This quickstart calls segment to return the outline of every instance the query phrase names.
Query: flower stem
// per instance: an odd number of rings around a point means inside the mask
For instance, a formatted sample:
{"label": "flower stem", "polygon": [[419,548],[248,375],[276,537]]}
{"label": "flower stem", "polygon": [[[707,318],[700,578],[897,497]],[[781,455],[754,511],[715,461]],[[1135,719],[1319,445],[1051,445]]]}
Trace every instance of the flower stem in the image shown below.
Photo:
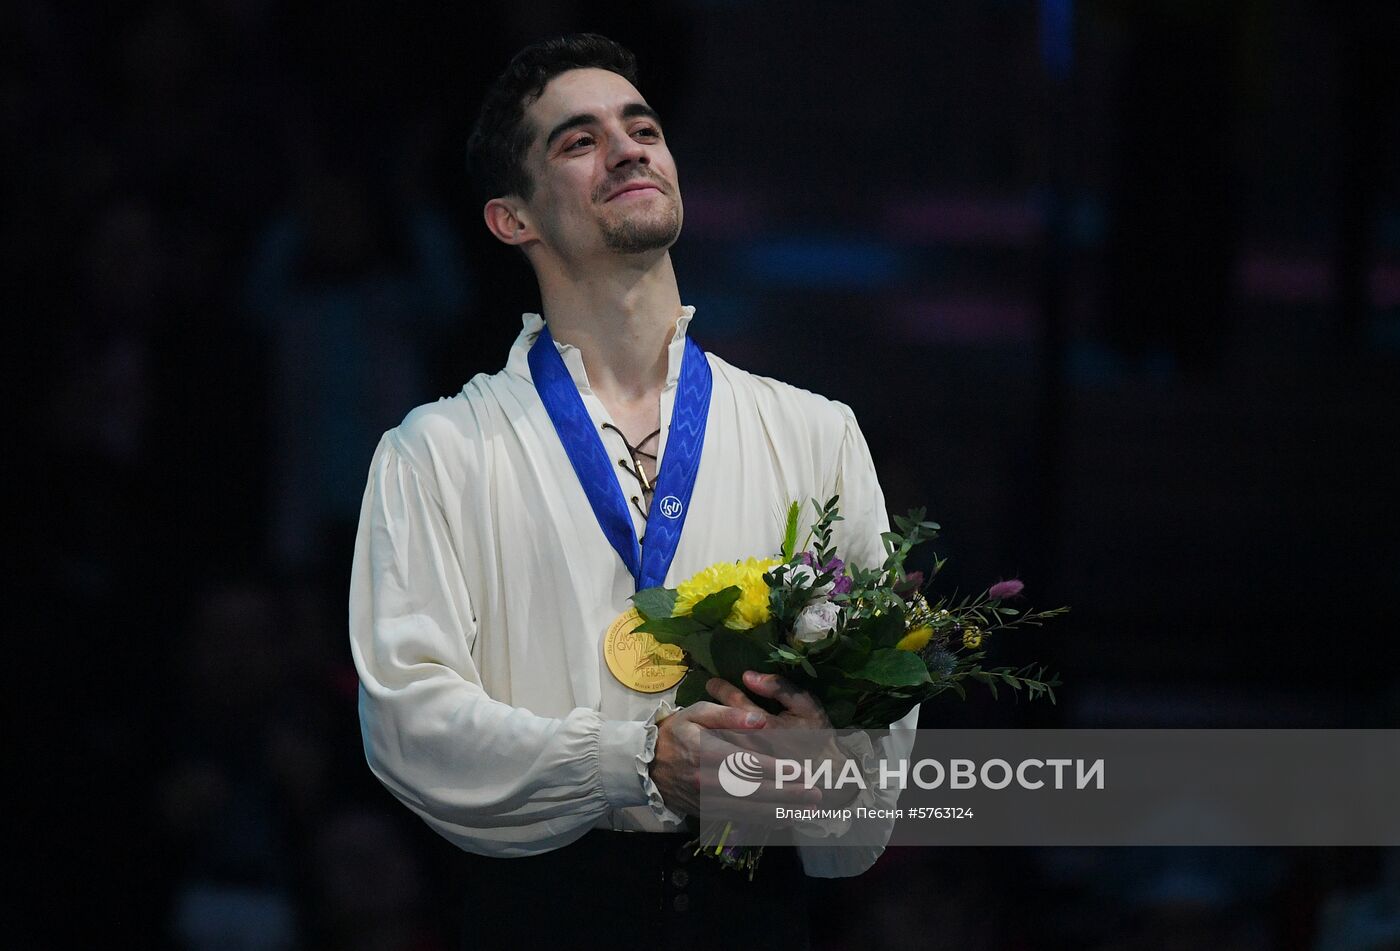
{"label": "flower stem", "polygon": [[715,848],[715,854],[720,855],[723,849],[726,840],[732,828],[732,823],[727,821],[719,841]]}

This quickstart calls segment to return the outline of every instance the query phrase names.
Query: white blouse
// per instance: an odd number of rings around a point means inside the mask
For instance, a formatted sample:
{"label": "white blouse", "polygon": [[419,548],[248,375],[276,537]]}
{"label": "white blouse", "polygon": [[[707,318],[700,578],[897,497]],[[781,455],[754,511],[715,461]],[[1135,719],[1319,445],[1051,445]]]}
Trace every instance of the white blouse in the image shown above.
{"label": "white blouse", "polygon": [[[527,353],[545,322],[529,313],[502,372],[476,375],[458,395],[418,407],[382,438],[371,464],[355,549],[349,604],[351,648],[360,679],[359,708],[366,757],[371,770],[397,798],[453,843],[473,853],[516,857],[563,847],[593,828],[668,832],[682,827],[649,777],[660,711],[673,709],[674,690],[646,695],[623,686],[606,670],[601,636],[635,591],[633,577],[605,537],[531,380]],[[804,534],[813,512],[808,500],[842,496],[834,541],[850,562],[875,566],[885,557],[880,535],[888,526],[883,497],[865,439],[847,405],[736,368],[710,353],[713,388],[700,464],[687,518],[666,582],[671,587],[711,563],[772,554],[779,548],[787,505],[804,502]],[[826,846],[810,831],[799,845],[807,874],[827,877],[860,874],[883,849]],[[589,384],[579,349],[555,342],[609,453],[626,460],[625,445]],[[659,469],[693,307],[686,306],[676,322],[660,406]],[[909,751],[918,708],[900,722],[891,742]],[[625,499],[639,493],[631,475],[616,467]],[[644,537],[646,519],[632,506],[634,529]]]}

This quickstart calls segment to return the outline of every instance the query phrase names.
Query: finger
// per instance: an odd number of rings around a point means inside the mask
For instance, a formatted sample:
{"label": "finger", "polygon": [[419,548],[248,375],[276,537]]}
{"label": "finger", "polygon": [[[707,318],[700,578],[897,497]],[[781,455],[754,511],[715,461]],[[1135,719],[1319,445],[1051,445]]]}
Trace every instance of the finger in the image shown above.
{"label": "finger", "polygon": [[768,715],[761,710],[747,710],[705,701],[701,701],[686,707],[689,720],[710,729],[728,730],[727,729],[739,730],[761,728],[768,722]]}
{"label": "finger", "polygon": [[795,715],[804,718],[825,719],[825,712],[810,693],[797,689],[788,681],[774,674],[764,674],[754,671],[747,671],[744,675],[745,683],[754,693],[775,700]]}
{"label": "finger", "polygon": [[[777,775],[777,762],[770,752],[738,746],[729,739],[736,734],[701,729],[691,742],[696,764],[712,771],[736,753],[741,753],[746,770],[753,773],[749,778],[771,783]],[[754,731],[745,731],[745,735],[761,735]]]}
{"label": "finger", "polygon": [[826,730],[797,728],[804,722],[794,717],[787,721],[771,716],[767,728],[720,732],[718,737],[739,748],[755,752],[818,764],[825,760],[832,760],[834,769],[838,770],[845,758],[833,755],[834,746]]}
{"label": "finger", "polygon": [[715,677],[707,681],[706,688],[711,697],[723,705],[758,713],[764,713],[740,688],[721,678]]}

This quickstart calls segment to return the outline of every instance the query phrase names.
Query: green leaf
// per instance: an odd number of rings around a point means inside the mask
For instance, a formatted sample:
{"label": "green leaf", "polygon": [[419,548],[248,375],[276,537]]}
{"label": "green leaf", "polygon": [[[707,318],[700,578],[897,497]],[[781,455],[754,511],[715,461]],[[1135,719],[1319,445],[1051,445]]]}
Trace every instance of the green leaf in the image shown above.
{"label": "green leaf", "polygon": [[766,644],[744,633],[721,627],[714,630],[710,645],[716,675],[744,690],[747,695],[761,707],[773,713],[779,713],[782,708],[779,703],[751,694],[744,685],[743,675],[748,669],[766,673],[778,672],[780,666],[770,658],[770,649]]}
{"label": "green leaf", "polygon": [[741,636],[757,643],[764,649],[765,653],[774,645],[778,643],[778,628],[774,621],[771,619],[752,628],[739,632]]}
{"label": "green leaf", "polygon": [[632,596],[632,600],[638,611],[644,619],[668,618],[672,616],[677,595],[676,590],[662,587],[652,587],[638,592]]}
{"label": "green leaf", "polygon": [[860,624],[860,634],[868,639],[872,648],[881,648],[892,647],[902,639],[905,633],[905,615],[901,609],[896,608],[880,615],[868,618]]}
{"label": "green leaf", "polygon": [[707,627],[720,626],[729,615],[733,606],[741,595],[741,588],[732,585],[707,596],[696,604],[692,611],[692,617]]}
{"label": "green leaf", "polygon": [[687,638],[684,647],[691,659],[693,666],[697,665],[712,674],[716,669],[711,648],[713,630],[705,629],[697,632]]}
{"label": "green leaf", "polygon": [[930,681],[927,667],[919,655],[913,652],[888,649],[873,650],[864,665],[849,675],[883,686],[916,686]]}
{"label": "green leaf", "polygon": [[869,728],[882,729],[903,717],[921,700],[920,696],[905,696],[897,694],[882,695],[875,701],[867,704],[861,711],[860,722],[851,724],[859,728]]}
{"label": "green leaf", "polygon": [[700,701],[713,699],[709,696],[705,686],[711,676],[709,672],[693,666],[683,679],[677,689],[676,702],[677,706],[684,707]]}
{"label": "green leaf", "polygon": [[828,702],[825,706],[826,714],[834,729],[843,729],[849,726],[855,710],[856,705],[854,701],[845,699],[839,699]]}
{"label": "green leaf", "polygon": [[755,640],[727,628],[719,628],[714,631],[711,641],[711,653],[717,675],[734,684],[741,685],[743,673],[748,670],[771,672],[776,670],[776,665],[769,658],[769,651]]}
{"label": "green leaf", "polygon": [[651,634],[658,642],[676,645],[688,650],[688,641],[695,635],[708,629],[689,615],[679,617],[661,617],[645,621],[637,627],[637,630]]}
{"label": "green leaf", "polygon": [[868,659],[870,651],[868,643],[863,640],[844,635],[838,639],[837,644],[824,659],[824,666],[830,666],[848,675],[864,666]]}

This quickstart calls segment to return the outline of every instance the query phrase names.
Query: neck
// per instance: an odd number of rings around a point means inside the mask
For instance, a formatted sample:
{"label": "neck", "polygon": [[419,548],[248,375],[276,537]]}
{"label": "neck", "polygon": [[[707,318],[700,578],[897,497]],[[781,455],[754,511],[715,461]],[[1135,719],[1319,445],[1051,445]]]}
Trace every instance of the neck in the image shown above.
{"label": "neck", "polygon": [[603,401],[631,402],[655,397],[664,385],[668,367],[667,348],[682,308],[669,253],[663,252],[656,256],[641,255],[617,268],[591,268],[587,273],[567,274],[539,273],[543,315],[555,340],[579,348],[592,389]]}

